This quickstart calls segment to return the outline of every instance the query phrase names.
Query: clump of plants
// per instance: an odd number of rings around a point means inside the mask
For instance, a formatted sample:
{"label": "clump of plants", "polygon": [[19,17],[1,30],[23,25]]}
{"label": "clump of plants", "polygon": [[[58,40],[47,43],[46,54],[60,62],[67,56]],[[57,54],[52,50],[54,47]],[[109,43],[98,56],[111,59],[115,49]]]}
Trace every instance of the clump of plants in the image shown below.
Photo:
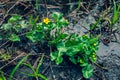
{"label": "clump of plants", "polygon": [[5,33],[5,37],[4,38],[14,42],[17,41],[21,41],[20,35],[22,31],[27,29],[26,33],[23,35],[32,42],[38,42],[42,44],[44,44],[44,42],[47,42],[47,46],[48,44],[52,49],[50,53],[51,60],[56,62],[57,66],[58,65],[64,61],[63,56],[65,55],[69,57],[69,59],[72,63],[80,65],[82,68],[82,72],[84,77],[86,78],[90,78],[93,74],[93,68],[91,64],[91,63],[95,63],[97,59],[97,57],[96,53],[98,49],[98,37],[93,37],[92,35],[88,35],[86,34],[81,36],[76,34],[67,34],[64,30],[64,28],[68,26],[69,22],[62,16],[64,15],[57,12],[54,12],[52,15],[52,19],[46,18],[41,22],[36,22],[38,21],[38,17],[35,19],[34,20],[32,16],[29,21],[23,20],[21,16],[17,15],[11,17],[8,21],[8,22],[2,25],[1,29],[3,29]]}
{"label": "clump of plants", "polygon": [[28,29],[28,25],[29,26],[27,21],[22,19],[23,18],[19,15],[15,15],[13,16],[9,19],[7,23],[3,24],[0,28],[3,30],[3,34],[1,36],[1,40],[4,39],[5,40],[9,40],[14,42],[15,41],[20,41],[19,33],[20,35],[24,29],[25,30],[27,27]]}
{"label": "clump of plants", "polygon": [[50,53],[51,59],[51,60],[56,62],[56,64],[59,64],[63,62],[63,55],[65,55],[69,57],[69,60],[75,64],[77,64],[81,66],[82,68],[82,72],[84,77],[86,78],[90,78],[93,74],[93,68],[91,64],[92,61],[93,63],[96,62],[97,58],[96,52],[98,49],[98,38],[90,37],[87,35],[80,36],[73,34],[69,36],[68,35],[67,39],[63,40],[56,44],[56,48],[57,48],[56,50]]}

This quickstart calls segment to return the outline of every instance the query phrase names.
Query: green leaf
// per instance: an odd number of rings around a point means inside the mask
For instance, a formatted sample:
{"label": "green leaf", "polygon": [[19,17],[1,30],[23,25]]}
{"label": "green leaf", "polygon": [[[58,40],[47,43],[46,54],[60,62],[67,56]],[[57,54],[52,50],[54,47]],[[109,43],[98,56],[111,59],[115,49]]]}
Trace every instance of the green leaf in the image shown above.
{"label": "green leaf", "polygon": [[90,55],[91,54],[90,50],[86,50],[85,53],[86,55]]}
{"label": "green leaf", "polygon": [[36,4],[35,5],[37,11],[39,9],[39,5],[38,0],[36,0]]}
{"label": "green leaf", "polygon": [[66,53],[67,56],[73,56],[77,54],[77,52],[74,47],[69,47]]}
{"label": "green leaf", "polygon": [[6,78],[2,76],[0,76],[0,80],[6,80]]}
{"label": "green leaf", "polygon": [[58,54],[57,56],[58,51],[54,52],[51,52],[50,55],[52,61],[53,61],[57,58]]}
{"label": "green leaf", "polygon": [[12,24],[10,23],[6,23],[8,24],[3,24],[1,27],[1,29],[6,30],[10,30],[12,28]]}
{"label": "green leaf", "polygon": [[0,54],[0,59],[4,60],[2,61],[7,61],[11,58],[10,54],[4,53],[3,52],[1,56]]}
{"label": "green leaf", "polygon": [[57,12],[54,12],[52,15],[52,17],[56,20],[54,21],[58,21],[62,19],[63,16],[64,15]]}
{"label": "green leaf", "polygon": [[61,25],[61,27],[66,26],[70,23],[64,18],[62,18],[61,20],[60,18],[59,25]]}
{"label": "green leaf", "polygon": [[89,40],[89,44],[93,45],[93,44],[98,42],[98,38],[90,38]]}
{"label": "green leaf", "polygon": [[115,1],[116,0],[113,0],[114,6],[114,13],[112,21],[112,25],[114,25],[118,19],[118,14],[117,7]]}
{"label": "green leaf", "polygon": [[31,31],[26,34],[26,37],[32,41],[33,42],[40,41],[44,38],[44,34],[43,33],[36,30],[32,31]]}
{"label": "green leaf", "polygon": [[5,76],[4,77],[4,73],[0,70],[0,80],[7,80]]}
{"label": "green leaf", "polygon": [[44,54],[42,54],[41,58],[38,64],[36,69],[36,73],[39,74],[40,68],[40,67],[42,64],[44,58]]}
{"label": "green leaf", "polygon": [[56,44],[65,39],[68,35],[68,34],[63,33],[58,36],[53,40],[48,43],[52,44]]}
{"label": "green leaf", "polygon": [[11,34],[11,35],[8,39],[14,42],[16,41],[20,41],[20,40],[19,36],[15,34]]}
{"label": "green leaf", "polygon": [[21,59],[12,71],[10,75],[9,80],[13,80],[12,79],[16,71],[23,62],[27,59],[29,55],[25,56],[24,55],[23,59]]}
{"label": "green leaf", "polygon": [[93,68],[91,64],[89,64],[83,68],[82,71],[84,77],[86,78],[90,78],[93,74]]}
{"label": "green leaf", "polygon": [[18,23],[22,26],[19,26],[23,29],[28,27],[28,23],[24,20],[23,20]]}
{"label": "green leaf", "polygon": [[81,66],[84,67],[82,66],[87,66],[88,64],[88,62],[84,62],[79,65]]}
{"label": "green leaf", "polygon": [[13,31],[19,32],[21,27],[20,25],[14,25],[12,28],[15,30]]}
{"label": "green leaf", "polygon": [[70,57],[69,58],[69,59],[72,63],[77,64],[77,59],[74,58],[74,56]]}
{"label": "green leaf", "polygon": [[38,16],[34,19],[35,18],[31,15],[29,20],[29,24],[33,27],[31,28],[34,28],[39,18],[39,16]]}
{"label": "green leaf", "polygon": [[66,55],[70,56],[74,56],[74,55],[78,54],[78,51],[79,53],[82,49],[82,45],[83,47],[82,43],[80,43],[75,45],[74,45],[67,48],[67,50]]}
{"label": "green leaf", "polygon": [[63,58],[62,56],[61,56],[56,59],[56,63],[58,66],[61,62],[62,64]]}
{"label": "green leaf", "polygon": [[35,33],[32,31],[30,33],[29,31],[26,35],[26,37],[32,41],[32,42],[36,42],[36,40],[34,36]]}
{"label": "green leaf", "polygon": [[10,23],[15,22],[22,19],[23,18],[19,15],[15,15],[11,17],[8,21]]}
{"label": "green leaf", "polygon": [[59,52],[66,52],[67,50],[65,46],[65,44],[66,43],[62,42],[57,44],[57,48]]}
{"label": "green leaf", "polygon": [[81,64],[79,65],[83,67],[88,65],[88,57],[86,55],[83,57],[79,57],[78,60],[79,63]]}
{"label": "green leaf", "polygon": [[63,53],[57,51],[55,52],[50,53],[51,59],[52,61],[56,60],[55,61],[58,66],[61,62],[62,64],[63,58],[62,57]]}

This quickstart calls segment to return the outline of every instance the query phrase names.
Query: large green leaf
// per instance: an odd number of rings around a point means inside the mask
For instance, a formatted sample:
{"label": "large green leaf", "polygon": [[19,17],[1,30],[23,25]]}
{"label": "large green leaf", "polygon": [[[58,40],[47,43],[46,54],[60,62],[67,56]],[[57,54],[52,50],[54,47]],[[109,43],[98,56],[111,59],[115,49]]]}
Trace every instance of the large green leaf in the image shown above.
{"label": "large green leaf", "polygon": [[82,45],[83,47],[82,43],[78,43],[78,44],[71,46],[70,45],[67,49],[66,55],[71,56],[73,56],[77,54],[82,50]]}

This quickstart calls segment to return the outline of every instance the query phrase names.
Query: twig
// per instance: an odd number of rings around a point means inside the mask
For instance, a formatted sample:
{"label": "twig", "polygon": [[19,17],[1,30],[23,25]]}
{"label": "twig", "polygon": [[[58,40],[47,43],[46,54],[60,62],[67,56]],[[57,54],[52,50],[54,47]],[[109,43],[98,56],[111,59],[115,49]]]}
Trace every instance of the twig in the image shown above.
{"label": "twig", "polygon": [[94,75],[95,75],[101,79],[102,80],[106,80],[104,77],[104,79],[96,73],[94,71]]}
{"label": "twig", "polygon": [[8,10],[3,18],[3,20],[0,24],[0,26],[1,26],[5,19],[8,15],[8,14],[19,2],[19,0]]}
{"label": "twig", "polygon": [[46,0],[44,0],[45,2],[46,14],[48,18],[48,13],[47,4]]}
{"label": "twig", "polygon": [[51,61],[50,63],[50,67],[53,77],[54,80],[57,80],[54,74],[54,72],[51,65]]}
{"label": "twig", "polygon": [[0,48],[9,42],[11,40],[9,40],[7,41],[1,45],[0,44]]}
{"label": "twig", "polygon": [[96,63],[94,63],[95,65],[104,70],[108,70],[108,68],[104,67],[103,67],[100,65]]}
{"label": "twig", "polygon": [[7,4],[5,3],[9,2],[9,0],[5,0],[2,2],[0,2],[0,5]]}
{"label": "twig", "polygon": [[39,56],[36,60],[33,66],[34,69],[38,68],[37,67],[37,65],[41,57]]}
{"label": "twig", "polygon": [[51,63],[48,64],[47,62],[48,66],[42,71],[42,74],[44,74],[50,66]]}

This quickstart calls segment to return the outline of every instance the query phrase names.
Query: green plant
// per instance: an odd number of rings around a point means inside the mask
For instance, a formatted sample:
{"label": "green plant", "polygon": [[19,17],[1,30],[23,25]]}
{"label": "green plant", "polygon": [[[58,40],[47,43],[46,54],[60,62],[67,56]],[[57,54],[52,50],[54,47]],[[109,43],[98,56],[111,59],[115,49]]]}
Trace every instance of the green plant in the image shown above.
{"label": "green plant", "polygon": [[0,80],[7,80],[5,76],[4,77],[4,73],[0,70]]}
{"label": "green plant", "polygon": [[113,30],[113,26],[118,22],[120,22],[120,17],[119,19],[120,15],[120,4],[117,5],[115,1],[116,0],[113,0],[113,6],[114,4],[113,9],[113,16],[110,18],[105,17],[104,19],[109,22],[111,30],[112,28]]}
{"label": "green plant", "polygon": [[112,30],[114,25],[118,22],[120,22],[120,17],[119,19],[120,13],[120,4],[117,5],[115,1],[116,0],[113,0],[113,5],[114,3],[113,10],[113,16],[110,18],[106,17],[106,13],[108,13],[110,11],[108,10],[109,11],[105,10],[105,11],[102,15],[96,22],[97,23],[94,23],[91,27],[90,25],[90,30],[92,30],[98,27],[97,26],[101,21],[102,23],[102,20],[108,21],[110,25],[110,29]]}
{"label": "green plant", "polygon": [[[91,64],[91,62],[96,62],[97,58],[96,51],[97,53],[98,45],[98,37],[94,38],[96,37],[85,35],[81,36],[74,34],[67,34],[64,30],[64,28],[70,23],[62,16],[64,15],[57,12],[54,12],[52,15],[52,19],[46,18],[44,18],[42,22],[38,22],[38,17],[35,18],[35,19],[31,16],[29,21],[20,20],[23,19],[19,16],[14,16],[9,19],[7,23],[2,26],[2,29],[6,31],[7,37],[6,35],[7,39],[8,39],[12,41],[20,41],[20,37],[16,34],[20,34],[21,33],[20,29],[21,30],[28,28],[28,30],[24,36],[26,37],[33,42],[38,42],[42,44],[44,44],[44,42],[46,42],[49,44],[46,44],[52,47],[50,54],[51,58],[51,60],[56,62],[56,64],[59,64],[63,62],[63,56],[66,55],[69,59],[69,60],[75,64],[79,64],[82,68],[83,66],[82,70],[83,76],[86,78],[90,78],[91,75],[92,77],[93,72],[93,68]],[[31,65],[26,63],[25,65],[32,69],[33,72],[33,74],[29,74],[28,76],[32,76],[38,78],[36,77],[40,77],[44,79],[45,80],[47,80],[47,78],[41,74],[38,73],[39,70],[38,69],[40,67],[41,63],[41,61],[40,62],[37,69],[34,69],[33,68]],[[20,65],[24,60],[25,59],[21,60],[12,72],[10,78],[11,80],[15,72]],[[12,31],[10,35],[8,34],[10,30],[11,31]],[[22,23],[24,24],[19,24]],[[40,59],[42,60],[43,58]],[[29,29],[28,27],[29,25]]]}
{"label": "green plant", "polygon": [[46,41],[50,42],[48,41],[53,41],[55,39],[61,34],[62,34],[61,29],[67,25],[68,25],[68,21],[66,20],[62,17],[63,15],[56,12],[52,14],[52,18],[55,20],[52,22],[53,21],[47,18],[43,19],[43,21],[39,23],[36,23],[36,25],[33,30],[32,28],[26,35],[26,37],[32,41],[33,42],[37,42],[38,41],[39,42]]}
{"label": "green plant", "polygon": [[115,2],[115,0],[113,0],[114,8],[112,20],[110,22],[110,28],[112,28],[112,27],[115,23],[119,21],[120,11],[120,5],[119,3],[118,8]]}
{"label": "green plant", "polygon": [[25,59],[26,61],[29,55],[26,56],[22,58],[24,59],[21,59],[12,71],[10,75],[9,80],[13,80],[12,79],[16,71],[20,66],[21,65],[23,64],[28,67],[33,71],[33,74],[26,73],[22,72],[20,73],[33,77],[37,78],[35,79],[38,80],[38,77],[44,80],[48,80],[44,75],[40,74],[39,73],[39,69],[42,63],[42,61],[44,57],[44,55],[42,55],[41,60],[40,60],[36,69],[34,69],[32,65],[28,63],[24,63]]}
{"label": "green plant", "polygon": [[98,36],[97,38],[91,37],[86,36],[88,35],[79,36],[74,34],[70,36],[67,40],[59,42],[58,44],[57,42],[57,50],[53,52],[50,53],[51,59],[51,60],[56,62],[56,64],[58,64],[62,63],[63,59],[63,55],[67,55],[69,58],[69,60],[75,64],[78,64],[83,67],[82,72],[83,72],[83,76],[86,78],[90,78],[90,75],[91,77],[93,73],[93,69],[90,63],[90,61],[92,62],[96,62],[97,59],[96,52],[98,49]]}
{"label": "green plant", "polygon": [[[28,31],[26,33],[26,37],[32,41],[33,42],[41,42],[45,40],[47,41],[51,41],[51,39],[54,39],[63,32],[61,32],[62,27],[66,27],[64,26],[68,25],[68,21],[66,20],[62,17],[63,15],[64,14],[60,14],[56,12],[54,14],[53,12],[52,18],[55,20],[53,21],[47,18],[43,19],[43,21],[38,23],[39,16],[37,16],[34,20],[33,16],[30,16],[30,20],[29,21],[23,20],[21,16],[19,15],[15,15],[10,18],[7,23],[3,24],[1,27],[2,30],[4,30],[4,34],[0,36],[0,40],[4,39],[3,38],[4,36],[4,38],[14,42],[17,41],[21,41],[20,36],[26,28]],[[53,34],[52,30],[56,30],[55,31]],[[52,31],[52,36],[51,34]]]}
{"label": "green plant", "polygon": [[12,71],[10,75],[9,80],[13,80],[12,79],[16,71],[23,62],[27,59],[29,55],[26,56],[22,58],[24,59],[21,59]]}
{"label": "green plant", "polygon": [[37,11],[39,6],[38,5],[38,0],[36,0],[36,5],[35,3],[36,9]]}
{"label": "green plant", "polygon": [[35,77],[37,79],[35,80],[39,80],[38,77],[44,80],[48,80],[45,76],[39,73],[39,70],[43,60],[44,56],[45,55],[42,55],[41,60],[40,60],[36,69],[29,63],[24,63],[24,65],[30,68],[33,72],[33,74],[26,73],[22,72],[24,74],[28,76]]}
{"label": "green plant", "polygon": [[79,0],[78,3],[78,8],[77,6],[78,10],[80,9],[82,0]]}
{"label": "green plant", "polygon": [[69,0],[68,6],[69,4],[69,10],[72,11],[75,5],[77,5],[77,9],[80,10],[81,4],[82,1],[83,3],[83,0],[78,0],[78,2],[72,2],[72,0]]}
{"label": "green plant", "polygon": [[[10,18],[7,23],[4,23],[1,27],[2,30],[4,30],[4,34],[1,37],[4,37],[6,39],[10,40],[10,41],[20,41],[20,37],[18,35],[20,32],[22,32],[23,29],[26,29],[28,27],[28,24],[26,20],[22,20],[22,17],[20,15],[15,15]],[[3,39],[3,38],[2,39]]]}
{"label": "green plant", "polygon": [[0,54],[0,60],[4,61],[8,61],[11,57],[11,55],[7,53],[4,53]]}

